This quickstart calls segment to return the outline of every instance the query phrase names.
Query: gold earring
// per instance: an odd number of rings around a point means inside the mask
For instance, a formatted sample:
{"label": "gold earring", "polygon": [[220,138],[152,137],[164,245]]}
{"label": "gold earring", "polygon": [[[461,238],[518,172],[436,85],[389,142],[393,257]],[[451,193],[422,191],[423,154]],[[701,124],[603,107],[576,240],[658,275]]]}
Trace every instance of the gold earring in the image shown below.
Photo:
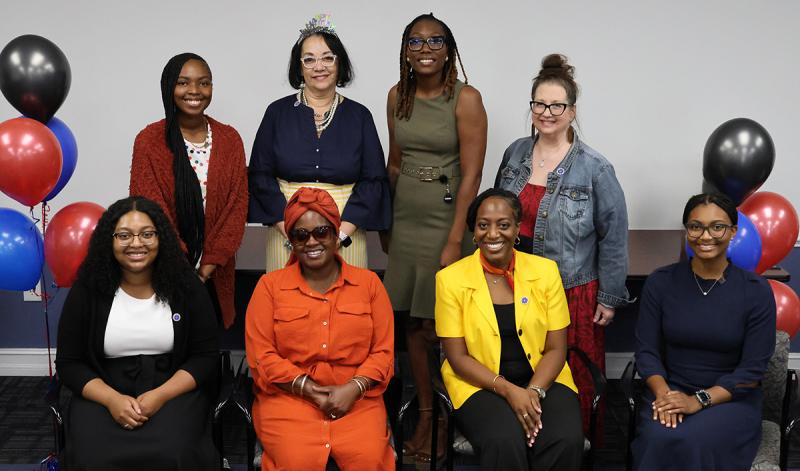
{"label": "gold earring", "polygon": [[477,246],[478,244],[474,236],[472,238],[472,243]]}

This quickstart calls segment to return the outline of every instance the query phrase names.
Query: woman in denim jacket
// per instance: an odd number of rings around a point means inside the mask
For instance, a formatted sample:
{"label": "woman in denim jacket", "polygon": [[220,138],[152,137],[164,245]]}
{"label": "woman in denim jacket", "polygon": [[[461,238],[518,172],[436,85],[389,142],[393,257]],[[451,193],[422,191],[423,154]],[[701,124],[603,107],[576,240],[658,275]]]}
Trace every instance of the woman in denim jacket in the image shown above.
{"label": "woman in denim jacket", "polygon": [[[540,72],[533,80],[530,105],[535,134],[515,141],[506,149],[494,186],[517,194],[523,205],[525,217],[521,224],[519,249],[557,261],[567,296],[571,319],[568,331],[568,344],[584,351],[601,369],[605,369],[604,329],[613,319],[616,307],[628,304],[628,293],[625,286],[627,271],[627,213],[624,195],[611,164],[599,153],[581,141],[571,127],[576,115],[577,85],[573,77],[574,69],[563,55],[551,54],[544,58]],[[591,401],[591,375],[579,362],[570,362],[579,391],[585,431],[587,427]]]}

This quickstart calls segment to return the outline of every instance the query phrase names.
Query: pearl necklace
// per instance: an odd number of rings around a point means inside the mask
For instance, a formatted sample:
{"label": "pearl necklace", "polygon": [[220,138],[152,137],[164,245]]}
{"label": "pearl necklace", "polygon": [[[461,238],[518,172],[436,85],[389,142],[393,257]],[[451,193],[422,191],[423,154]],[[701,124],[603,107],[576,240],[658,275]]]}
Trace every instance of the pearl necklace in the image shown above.
{"label": "pearl necklace", "polygon": [[717,284],[723,277],[717,278],[708,290],[703,290],[699,282],[697,275],[692,271],[696,284],[703,295],[703,296],[707,296],[713,289]]}
{"label": "pearl necklace", "polygon": [[[321,115],[314,112],[315,124],[317,134],[319,135],[330,126],[336,110],[340,101],[340,94],[335,93],[329,109]],[[310,107],[310,106],[302,88],[299,93],[299,100],[305,105]]]}

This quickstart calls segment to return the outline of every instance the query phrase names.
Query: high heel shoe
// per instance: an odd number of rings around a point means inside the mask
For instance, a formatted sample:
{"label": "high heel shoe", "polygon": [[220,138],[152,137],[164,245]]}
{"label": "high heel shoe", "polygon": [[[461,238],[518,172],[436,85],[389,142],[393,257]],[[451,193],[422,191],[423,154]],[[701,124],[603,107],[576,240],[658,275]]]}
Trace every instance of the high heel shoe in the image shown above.
{"label": "high heel shoe", "polygon": [[[412,438],[403,442],[402,449],[403,456],[415,458],[418,453],[419,453],[421,445],[413,444],[415,437]],[[422,414],[432,414],[433,408],[422,408],[418,410],[420,417],[416,428],[419,428],[422,421]],[[423,437],[423,442],[426,439]],[[416,436],[416,430],[415,433]]]}
{"label": "high heel shoe", "polygon": [[[446,422],[444,418],[439,418],[437,425],[437,449],[436,453],[437,463],[437,468],[441,468],[445,464],[446,450],[446,443],[447,439],[446,432]],[[433,460],[431,459],[430,444],[428,448],[423,448],[418,450],[415,457],[417,463],[426,464],[430,463]]]}

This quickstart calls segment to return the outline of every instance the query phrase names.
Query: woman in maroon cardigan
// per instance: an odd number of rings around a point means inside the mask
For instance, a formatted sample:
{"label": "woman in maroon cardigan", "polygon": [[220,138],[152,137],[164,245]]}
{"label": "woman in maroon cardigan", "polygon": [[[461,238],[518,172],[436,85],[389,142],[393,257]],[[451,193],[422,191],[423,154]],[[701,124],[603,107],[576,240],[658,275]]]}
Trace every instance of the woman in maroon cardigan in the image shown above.
{"label": "woman in maroon cardigan", "polygon": [[235,316],[234,301],[235,255],[243,236],[248,204],[247,173],[242,141],[236,130],[205,115],[212,98],[212,77],[207,63],[197,54],[185,53],[171,58],[162,72],[161,89],[166,118],[149,125],[138,134],[134,144],[129,194],[144,196],[160,204],[178,231],[183,248],[203,283],[213,278],[209,287],[218,300],[221,318],[226,328],[232,324]]}

